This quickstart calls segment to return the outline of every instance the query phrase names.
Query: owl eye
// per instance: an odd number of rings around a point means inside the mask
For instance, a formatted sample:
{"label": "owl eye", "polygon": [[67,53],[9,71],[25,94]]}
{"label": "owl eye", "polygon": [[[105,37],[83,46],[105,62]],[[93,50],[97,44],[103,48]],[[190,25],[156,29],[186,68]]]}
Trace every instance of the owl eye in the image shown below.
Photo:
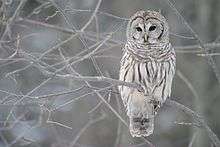
{"label": "owl eye", "polygon": [[154,31],[156,28],[156,26],[152,25],[154,26],[150,26],[149,31]]}
{"label": "owl eye", "polygon": [[138,32],[142,32],[142,29],[140,27],[136,27],[136,29]]}

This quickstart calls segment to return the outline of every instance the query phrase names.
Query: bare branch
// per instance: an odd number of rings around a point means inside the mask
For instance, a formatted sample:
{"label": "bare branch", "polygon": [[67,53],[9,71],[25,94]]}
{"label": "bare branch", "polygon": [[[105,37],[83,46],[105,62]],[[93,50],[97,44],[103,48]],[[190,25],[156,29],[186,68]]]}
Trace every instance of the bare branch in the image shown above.
{"label": "bare branch", "polygon": [[[100,11],[97,11],[97,14],[101,14],[114,18],[123,20],[128,21],[129,19],[130,18],[126,18],[118,16],[108,13]],[[69,8],[65,9],[65,12],[74,12],[72,13],[79,12],[95,12],[93,10],[85,9],[76,9],[67,7]]]}
{"label": "bare branch", "polygon": [[[8,20],[7,25],[4,31],[4,32],[0,38],[1,41],[3,40],[6,35],[8,30],[10,29],[11,25],[12,25],[19,14],[21,10],[25,4],[27,0],[21,0],[17,8],[11,18]],[[0,43],[1,45],[1,42]]]}
{"label": "bare branch", "polygon": [[47,117],[46,123],[51,124],[57,125],[68,129],[73,130],[71,129],[73,128],[68,126],[63,124],[56,121],[51,120],[52,118],[51,117],[51,113],[53,113],[49,110],[48,109],[49,114],[48,115],[48,119]]}
{"label": "bare branch", "polygon": [[[20,18],[19,21],[22,21],[36,25],[39,25],[47,28],[52,29],[63,32],[63,33],[72,34],[76,32],[78,33],[82,33],[88,35],[88,37],[92,37],[93,36],[95,37],[96,32],[83,32],[79,30],[74,31],[71,29],[60,27],[53,25],[47,23],[41,22],[38,21],[25,18]],[[196,53],[200,52],[199,53],[203,52],[202,47],[199,45],[187,45],[183,46],[174,46],[175,50],[179,53]],[[214,42],[212,43],[207,43],[203,45],[208,49],[206,50],[209,50],[214,48],[218,48],[220,47],[220,43],[216,43]],[[109,39],[120,46],[123,42],[119,42],[115,40]],[[98,36],[102,39],[104,37],[106,37],[99,34],[102,36]],[[104,34],[106,35],[106,33],[101,33]],[[176,33],[175,35],[177,35]],[[186,38],[188,38],[187,36]],[[194,51],[191,51],[192,50]]]}
{"label": "bare branch", "polygon": [[190,81],[179,71],[181,70],[177,70],[177,74],[184,82],[191,91],[193,95],[196,100],[199,100],[199,96],[197,92]]}
{"label": "bare branch", "polygon": [[219,56],[220,54],[220,53],[212,53],[208,54],[197,54],[197,55],[202,57],[211,56]]}
{"label": "bare branch", "polygon": [[[210,53],[208,51],[209,49],[205,46],[203,42],[199,37],[195,31],[193,30],[185,19],[176,8],[174,4],[169,0],[166,0],[171,8],[173,9],[177,16],[179,16],[183,22],[187,27],[190,31],[194,37],[198,42],[198,43],[204,51],[205,55],[206,54]],[[219,70],[216,65],[213,58],[210,56],[206,56],[206,57],[208,61],[208,62],[212,68],[214,72],[219,83],[220,85],[220,75]]]}
{"label": "bare branch", "polygon": [[165,104],[169,106],[174,107],[181,110],[192,117],[193,119],[201,124],[202,128],[204,128],[206,131],[209,137],[213,143],[216,147],[220,147],[220,141],[216,134],[212,131],[201,116],[197,114],[189,108],[175,101],[171,100],[167,100]]}
{"label": "bare branch", "polygon": [[194,37],[190,37],[177,34],[171,32],[170,35],[181,38],[186,39],[194,40],[195,38]]}
{"label": "bare branch", "polygon": [[191,140],[188,146],[189,147],[193,147],[193,144],[198,134],[196,131],[193,135]]}
{"label": "bare branch", "polygon": [[[180,51],[184,51],[188,50],[197,49],[200,51],[201,51],[202,47],[199,45],[188,45],[184,46],[175,46],[175,49],[180,52]],[[208,48],[207,49],[207,50],[213,48],[219,48],[220,47],[220,43],[218,43],[212,42],[214,43],[210,43],[204,44],[204,47]]]}
{"label": "bare branch", "polygon": [[103,115],[99,117],[98,118],[89,120],[86,124],[76,135],[76,136],[70,144],[70,146],[68,147],[74,147],[78,140],[85,131],[87,129],[92,125],[102,120],[106,117],[105,114],[101,114]]}
{"label": "bare branch", "polygon": [[98,10],[102,1],[103,0],[99,0],[94,11],[93,11],[92,15],[89,20],[88,22],[87,20],[87,22],[81,29],[82,32],[85,30],[95,17]]}
{"label": "bare branch", "polygon": [[47,8],[52,5],[49,3],[51,2],[46,2],[44,3],[43,3],[34,9],[27,17],[28,18],[34,15],[38,14],[43,10],[41,9]]}

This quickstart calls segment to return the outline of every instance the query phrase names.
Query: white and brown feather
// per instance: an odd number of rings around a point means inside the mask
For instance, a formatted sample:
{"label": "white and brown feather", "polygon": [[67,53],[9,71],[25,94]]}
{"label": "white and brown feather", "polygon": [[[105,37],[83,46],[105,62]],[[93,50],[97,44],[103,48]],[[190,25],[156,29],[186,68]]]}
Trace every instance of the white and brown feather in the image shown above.
{"label": "white and brown feather", "polygon": [[[154,125],[154,118],[158,110],[168,97],[170,97],[171,91],[172,82],[175,72],[175,68],[176,58],[174,50],[171,45],[168,41],[157,43],[159,44],[141,44],[132,42],[128,40],[123,50],[123,55],[121,59],[121,63],[120,74],[119,79],[123,81],[136,83],[140,84],[144,88],[144,92],[138,91],[137,89],[124,86],[119,86],[119,90],[121,94],[122,99],[128,115],[130,119],[130,131],[132,136],[140,137],[141,136],[148,136],[153,133]],[[144,14],[142,11],[140,14]],[[163,40],[168,40],[167,38]]]}

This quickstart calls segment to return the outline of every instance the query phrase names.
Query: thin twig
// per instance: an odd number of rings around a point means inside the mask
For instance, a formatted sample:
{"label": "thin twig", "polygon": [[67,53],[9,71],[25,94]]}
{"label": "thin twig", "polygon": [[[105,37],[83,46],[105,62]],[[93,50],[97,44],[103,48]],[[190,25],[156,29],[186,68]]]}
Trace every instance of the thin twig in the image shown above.
{"label": "thin twig", "polygon": [[[122,129],[122,125],[120,121],[118,121],[117,135],[116,138],[114,145],[114,147],[118,147],[120,143],[121,139]],[[115,96],[117,104],[119,114],[122,114],[122,109],[119,99],[119,95],[117,94],[115,94]],[[113,88],[114,91],[117,91],[116,88]]]}
{"label": "thin twig", "polygon": [[39,14],[42,10],[43,9],[46,7],[49,8],[47,7],[51,5],[50,2],[46,2],[44,3],[43,3],[34,9],[27,17],[28,18],[34,15]]}
{"label": "thin twig", "polygon": [[[17,15],[18,17],[21,10],[25,4],[27,0],[21,0],[17,8],[11,18],[8,20],[7,25],[1,37],[0,38],[1,41],[3,40],[6,35],[8,30],[9,30],[11,26],[14,22],[17,17]],[[1,43],[0,41],[0,45]]]}
{"label": "thin twig", "polygon": [[191,140],[188,146],[189,147],[193,147],[193,143],[194,143],[196,138],[198,134],[198,132],[195,132],[193,135]]}
{"label": "thin twig", "polygon": [[[128,18],[126,18],[118,16],[108,13],[100,11],[97,11],[97,14],[101,14],[114,18],[127,21],[130,19]],[[80,9],[69,8],[65,9],[65,12],[74,12],[72,13],[79,12],[94,12],[94,10],[84,9]]]}
{"label": "thin twig", "polygon": [[197,54],[197,55],[202,57],[209,56],[220,56],[220,53],[211,53],[209,54]]}
{"label": "thin twig", "polygon": [[174,124],[185,126],[191,126],[201,128],[201,125],[199,123],[193,122],[194,123],[190,122],[176,122],[175,120]]}
{"label": "thin twig", "polygon": [[114,85],[110,85],[112,86],[109,86],[102,88],[99,89],[85,94],[78,96],[78,97],[68,101],[69,102],[67,102],[63,104],[58,106],[52,110],[50,111],[54,111],[59,109],[74,102],[83,98],[90,95],[96,94],[98,92],[106,91],[112,88]]}
{"label": "thin twig", "polygon": [[195,38],[194,37],[184,36],[179,34],[173,33],[171,31],[170,35],[172,35],[176,37],[187,39],[194,40]]}
{"label": "thin twig", "polygon": [[92,125],[104,119],[106,116],[107,115],[103,114],[101,116],[95,119],[93,119],[89,120],[83,128],[78,132],[76,136],[70,144],[69,147],[74,147],[78,140],[81,136],[86,130],[87,129]]}
{"label": "thin twig", "polygon": [[183,73],[179,71],[181,70],[177,70],[177,74],[184,82],[191,91],[194,97],[197,101],[199,100],[199,96],[197,92],[190,81],[182,74]]}
{"label": "thin twig", "polygon": [[68,126],[58,122],[51,120],[50,121],[51,117],[51,113],[53,113],[49,110],[47,111],[49,112],[48,115],[46,122],[46,123],[51,124],[57,125],[68,129],[72,130],[72,127]]}
{"label": "thin twig", "polygon": [[86,29],[95,17],[98,10],[102,1],[103,0],[99,0],[94,11],[93,12],[89,20],[88,22],[87,20],[87,22],[81,29],[82,32]]}
{"label": "thin twig", "polygon": [[[197,49],[201,51],[202,47],[199,45],[188,45],[184,46],[175,46],[175,48],[177,51],[181,51],[188,50]],[[204,47],[208,48],[206,49],[215,48],[219,48],[220,47],[220,43],[216,43],[212,42],[214,43],[208,43],[204,44]]]}

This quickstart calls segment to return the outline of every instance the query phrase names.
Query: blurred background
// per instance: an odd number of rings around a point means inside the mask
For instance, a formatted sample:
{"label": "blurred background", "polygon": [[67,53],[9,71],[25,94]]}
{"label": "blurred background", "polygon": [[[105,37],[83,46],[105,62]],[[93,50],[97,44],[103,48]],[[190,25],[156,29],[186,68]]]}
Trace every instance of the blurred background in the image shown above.
{"label": "blurred background", "polygon": [[[146,147],[151,146],[141,138],[132,138],[123,120],[128,121],[117,87],[107,82],[88,82],[72,77],[76,76],[103,76],[118,79],[119,64],[123,46],[126,41],[125,32],[128,18],[139,10],[153,10],[160,11],[167,18],[170,28],[170,40],[177,53],[177,70],[173,84],[171,99],[185,105],[201,115],[216,135],[220,137],[220,123],[219,110],[220,102],[219,71],[220,55],[218,51],[220,46],[220,0],[179,0],[171,1],[198,36],[207,49],[207,54],[199,46],[198,41],[182,19],[169,4],[167,0],[46,0],[0,0],[0,147]],[[163,106],[156,118],[154,134],[146,138],[156,147],[213,147],[212,142],[204,129],[195,126],[191,117],[183,112],[168,106]],[[209,62],[210,56],[214,62],[216,67],[213,69]],[[103,98],[108,104],[104,103]]]}

